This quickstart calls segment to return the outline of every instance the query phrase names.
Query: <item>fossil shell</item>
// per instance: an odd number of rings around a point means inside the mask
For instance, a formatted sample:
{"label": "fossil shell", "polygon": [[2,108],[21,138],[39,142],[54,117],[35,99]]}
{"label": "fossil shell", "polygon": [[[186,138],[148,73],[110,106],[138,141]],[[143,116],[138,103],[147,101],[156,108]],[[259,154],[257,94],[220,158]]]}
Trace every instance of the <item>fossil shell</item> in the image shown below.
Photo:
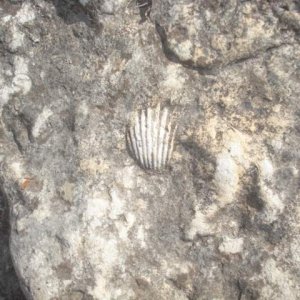
{"label": "fossil shell", "polygon": [[160,104],[153,108],[149,108],[142,110],[135,114],[133,121],[130,125],[127,132],[127,142],[132,156],[139,164],[139,165],[145,169],[149,169],[158,170],[164,168],[168,163],[171,157],[173,149],[175,135],[177,126],[175,124],[175,116],[174,112],[170,112],[168,108],[166,107],[161,110]]}

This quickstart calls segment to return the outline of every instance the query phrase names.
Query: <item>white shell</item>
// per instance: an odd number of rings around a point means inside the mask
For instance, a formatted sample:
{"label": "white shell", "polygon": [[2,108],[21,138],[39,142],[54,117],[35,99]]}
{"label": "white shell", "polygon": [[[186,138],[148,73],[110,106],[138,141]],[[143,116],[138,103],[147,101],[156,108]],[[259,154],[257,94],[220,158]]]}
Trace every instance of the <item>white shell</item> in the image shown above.
{"label": "white shell", "polygon": [[166,107],[161,110],[160,104],[153,108],[149,108],[140,111],[135,115],[132,123],[129,127],[127,133],[127,142],[132,155],[142,168],[157,170],[164,168],[168,163],[171,157],[173,149],[175,135],[177,127],[174,123],[174,113],[170,113],[169,109]]}

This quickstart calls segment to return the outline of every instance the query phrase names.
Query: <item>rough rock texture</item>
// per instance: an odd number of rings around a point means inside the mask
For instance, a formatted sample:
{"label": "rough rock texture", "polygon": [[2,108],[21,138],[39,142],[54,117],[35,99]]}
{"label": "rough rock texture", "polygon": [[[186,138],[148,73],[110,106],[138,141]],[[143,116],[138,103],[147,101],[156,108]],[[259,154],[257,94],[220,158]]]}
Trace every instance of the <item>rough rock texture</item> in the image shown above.
{"label": "rough rock texture", "polygon": [[[299,204],[300,130],[300,32],[299,1],[146,0],[142,1],[118,0],[53,0],[11,1],[5,0],[0,3],[0,49],[1,159],[0,186],[10,205],[11,253],[24,293],[28,299],[48,300],[63,299],[139,300],[262,299],[300,299],[300,208]],[[143,171],[128,154],[125,139],[126,126],[134,111],[160,103],[176,108],[181,111],[172,162],[163,172]]]}

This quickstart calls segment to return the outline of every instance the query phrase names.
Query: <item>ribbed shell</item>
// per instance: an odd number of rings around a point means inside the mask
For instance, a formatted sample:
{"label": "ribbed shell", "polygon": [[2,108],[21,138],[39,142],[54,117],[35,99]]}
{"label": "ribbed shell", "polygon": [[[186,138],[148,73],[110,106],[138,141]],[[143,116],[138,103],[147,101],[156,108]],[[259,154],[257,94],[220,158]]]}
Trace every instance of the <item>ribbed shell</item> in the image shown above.
{"label": "ribbed shell", "polygon": [[171,157],[173,149],[175,135],[177,126],[174,125],[174,114],[170,112],[168,108],[166,107],[161,110],[160,104],[154,108],[147,108],[146,110],[142,110],[135,114],[134,119],[127,132],[127,142],[132,155],[142,168],[157,170],[164,168],[168,163]]}

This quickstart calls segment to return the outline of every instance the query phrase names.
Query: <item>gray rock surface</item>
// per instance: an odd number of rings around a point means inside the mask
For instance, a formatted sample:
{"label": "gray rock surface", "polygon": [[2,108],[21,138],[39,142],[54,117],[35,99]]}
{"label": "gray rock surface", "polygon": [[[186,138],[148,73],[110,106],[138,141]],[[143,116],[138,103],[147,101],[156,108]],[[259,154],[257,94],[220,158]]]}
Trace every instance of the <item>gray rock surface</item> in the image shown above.
{"label": "gray rock surface", "polygon": [[[299,204],[300,82],[299,4],[295,1],[235,1],[147,0],[138,2],[127,0],[54,0],[11,1],[5,0],[0,3],[0,48],[1,162],[0,185],[10,205],[11,254],[24,293],[28,299],[48,300],[65,299],[138,300],[163,299],[167,300],[236,299],[300,299],[300,208]],[[140,168],[127,152],[124,131],[134,111],[158,104],[175,107],[181,112],[172,160],[169,167],[161,172],[146,171]]]}

